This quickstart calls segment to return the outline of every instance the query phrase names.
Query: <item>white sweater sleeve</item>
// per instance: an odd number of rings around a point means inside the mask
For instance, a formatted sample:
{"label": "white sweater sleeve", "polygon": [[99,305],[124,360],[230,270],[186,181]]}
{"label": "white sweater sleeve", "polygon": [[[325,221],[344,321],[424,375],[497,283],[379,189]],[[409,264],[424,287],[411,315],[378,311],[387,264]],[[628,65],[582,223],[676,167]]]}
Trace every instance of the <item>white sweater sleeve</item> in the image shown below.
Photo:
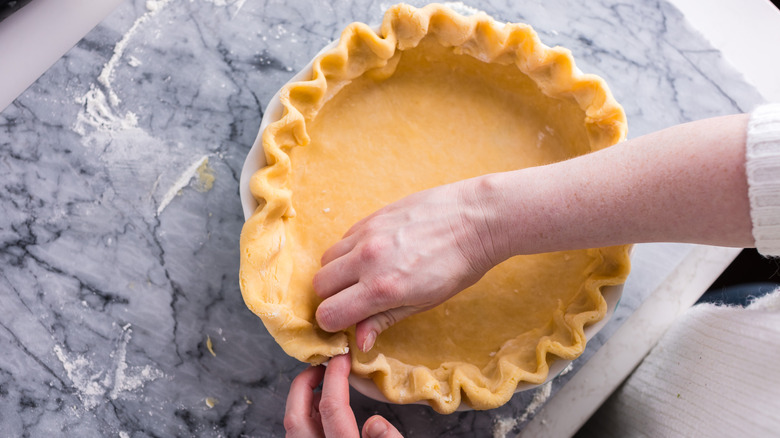
{"label": "white sweater sleeve", "polygon": [[758,251],[764,255],[780,256],[780,103],[761,106],[752,113],[748,126],[746,149],[746,168],[754,239]]}

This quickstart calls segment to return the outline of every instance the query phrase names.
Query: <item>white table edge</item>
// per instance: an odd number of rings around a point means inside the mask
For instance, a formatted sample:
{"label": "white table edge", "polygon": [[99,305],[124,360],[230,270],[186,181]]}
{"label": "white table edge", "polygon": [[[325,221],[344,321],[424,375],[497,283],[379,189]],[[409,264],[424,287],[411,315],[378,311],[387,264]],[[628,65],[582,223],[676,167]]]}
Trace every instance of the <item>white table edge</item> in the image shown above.
{"label": "white table edge", "polygon": [[696,246],[683,261],[579,370],[540,410],[524,427],[519,437],[563,437],[573,435],[638,365],[680,314],[690,307],[737,256],[742,249],[707,246]]}
{"label": "white table edge", "polygon": [[0,85],[0,113],[8,106],[89,32],[120,4],[124,0],[33,0],[0,23],[0,77],[3,81]]}
{"label": "white table edge", "polygon": [[[0,77],[4,80],[0,86],[0,113],[8,106],[93,28],[118,6],[124,0],[34,0],[0,23]],[[780,14],[768,0],[712,0],[702,7],[702,2],[695,0],[669,0],[672,4],[683,12],[687,20],[720,50],[724,55],[767,100],[780,101],[780,81],[776,80],[780,67],[780,45],[764,44],[760,42],[780,41]],[[731,20],[736,10],[741,16],[741,20]],[[729,22],[728,32],[724,32],[723,22]]]}

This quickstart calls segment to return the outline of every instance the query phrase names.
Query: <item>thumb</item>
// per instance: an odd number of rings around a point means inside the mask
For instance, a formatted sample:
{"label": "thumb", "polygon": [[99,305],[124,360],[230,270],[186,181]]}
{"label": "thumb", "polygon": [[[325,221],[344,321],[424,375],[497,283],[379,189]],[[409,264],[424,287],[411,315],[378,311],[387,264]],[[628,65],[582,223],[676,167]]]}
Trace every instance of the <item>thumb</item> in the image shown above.
{"label": "thumb", "polygon": [[362,438],[403,438],[400,432],[391,424],[385,419],[379,415],[375,415],[367,420],[362,429]]}
{"label": "thumb", "polygon": [[361,351],[367,352],[373,347],[378,335],[391,326],[403,319],[416,313],[418,309],[411,307],[398,307],[400,308],[391,309],[374,315],[356,324],[356,342]]}

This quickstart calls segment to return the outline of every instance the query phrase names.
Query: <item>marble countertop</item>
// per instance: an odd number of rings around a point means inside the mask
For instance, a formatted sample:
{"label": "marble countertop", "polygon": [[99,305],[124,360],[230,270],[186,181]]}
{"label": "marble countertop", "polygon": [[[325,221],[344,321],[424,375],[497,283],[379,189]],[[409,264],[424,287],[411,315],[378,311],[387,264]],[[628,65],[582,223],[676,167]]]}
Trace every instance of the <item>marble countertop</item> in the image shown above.
{"label": "marble countertop", "polygon": [[[351,21],[378,22],[387,3],[361,0],[351,2],[228,0],[126,0],[0,114],[0,163],[3,188],[0,192],[0,344],[0,416],[5,434],[142,437],[151,436],[282,436],[282,418],[289,382],[305,365],[285,355],[242,301],[238,285],[238,239],[243,220],[237,185],[242,162],[256,135],[264,107],[277,89]],[[764,100],[670,4],[662,1],[623,2],[600,0],[596,2],[468,2],[502,20],[531,23],[546,44],[571,48],[581,70],[603,76],[627,112],[632,137],[690,120],[750,110]],[[389,406],[352,394],[359,423],[376,412],[386,416],[407,436],[502,436],[521,430],[550,395],[558,392],[639,307],[699,248],[689,245],[640,245],[616,316],[569,372],[542,389],[520,393],[501,409],[441,416],[426,406]]]}

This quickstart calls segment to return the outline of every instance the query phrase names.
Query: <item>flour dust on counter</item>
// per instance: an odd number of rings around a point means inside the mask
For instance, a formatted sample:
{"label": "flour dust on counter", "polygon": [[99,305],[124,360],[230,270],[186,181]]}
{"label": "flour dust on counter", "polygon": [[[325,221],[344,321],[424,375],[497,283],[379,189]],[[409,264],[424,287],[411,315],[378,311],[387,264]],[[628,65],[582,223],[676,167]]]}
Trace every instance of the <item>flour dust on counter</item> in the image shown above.
{"label": "flour dust on counter", "polygon": [[[243,220],[237,185],[243,161],[256,136],[263,110],[276,91],[352,21],[379,23],[384,1],[357,0],[351,2],[259,0],[130,0],[124,2],[0,114],[0,293],[0,416],[6,436],[66,435],[87,437],[216,436],[273,437],[283,435],[283,411],[290,382],[306,365],[287,357],[244,304],[238,287],[239,235]],[[545,44],[571,48],[581,70],[603,76],[627,112],[631,137],[685,121],[751,109],[761,99],[666,1],[561,1],[542,2],[467,1],[463,4],[503,20],[531,23]],[[425,406],[385,405],[352,393],[352,405],[360,423],[377,412],[389,419],[408,437],[490,435],[503,420],[519,431],[533,415],[534,390],[518,394],[506,405],[493,411],[470,411],[441,416]],[[551,398],[649,294],[641,266],[637,266],[613,320],[590,344],[571,372],[552,381]]]}
{"label": "flour dust on counter", "polygon": [[[129,367],[126,361],[127,353],[127,344],[129,343],[132,331],[129,323],[121,329],[116,348],[105,357],[97,357],[89,358],[82,354],[65,352],[61,346],[55,345],[53,349],[55,354],[65,370],[67,376],[73,384],[82,402],[87,409],[92,409],[106,397],[114,400],[125,397],[133,397],[133,391],[140,388],[148,382],[165,376],[161,371],[149,365],[138,367]],[[105,363],[111,363],[110,367],[106,368]]]}

